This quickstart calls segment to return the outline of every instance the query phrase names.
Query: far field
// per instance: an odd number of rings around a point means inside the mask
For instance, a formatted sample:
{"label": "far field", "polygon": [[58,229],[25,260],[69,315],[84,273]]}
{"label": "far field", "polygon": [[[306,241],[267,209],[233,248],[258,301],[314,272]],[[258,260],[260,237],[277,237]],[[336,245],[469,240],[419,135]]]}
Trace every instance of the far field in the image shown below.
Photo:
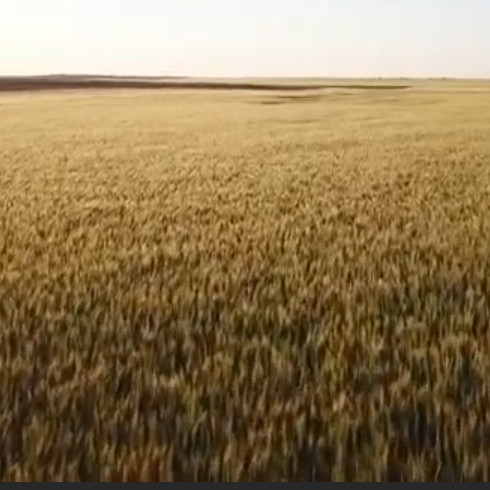
{"label": "far field", "polygon": [[467,480],[490,480],[490,82],[398,81],[405,89],[331,88],[300,90],[198,90],[194,88],[29,91],[0,93],[0,480]]}

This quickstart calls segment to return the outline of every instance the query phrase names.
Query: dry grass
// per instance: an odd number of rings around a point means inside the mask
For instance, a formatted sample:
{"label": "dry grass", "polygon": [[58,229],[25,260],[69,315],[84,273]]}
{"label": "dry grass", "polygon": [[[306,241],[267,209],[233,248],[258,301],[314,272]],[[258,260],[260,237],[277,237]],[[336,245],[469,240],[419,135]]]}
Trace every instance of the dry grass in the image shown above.
{"label": "dry grass", "polygon": [[490,85],[421,84],[408,92],[324,92],[322,97],[290,100],[266,93],[146,92],[96,92],[2,95],[0,102],[0,479],[14,480],[488,480],[490,464],[490,137]]}

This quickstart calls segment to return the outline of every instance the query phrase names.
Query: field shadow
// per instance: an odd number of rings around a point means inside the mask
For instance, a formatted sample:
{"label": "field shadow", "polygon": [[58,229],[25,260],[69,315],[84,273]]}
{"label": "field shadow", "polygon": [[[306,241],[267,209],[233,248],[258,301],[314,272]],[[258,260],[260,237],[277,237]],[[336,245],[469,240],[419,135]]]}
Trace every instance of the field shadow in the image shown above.
{"label": "field shadow", "polygon": [[273,98],[263,99],[256,101],[251,102],[262,105],[281,105],[291,103],[317,102],[327,97],[321,94],[317,94],[313,95],[302,95],[298,96],[284,95],[277,96]]}
{"label": "field shadow", "polygon": [[[341,93],[343,94],[335,93],[331,94],[325,93],[317,93],[313,94],[309,93],[310,94],[290,95],[283,95],[269,96],[259,99],[251,100],[250,103],[255,104],[272,106],[295,103],[301,103],[316,102],[334,96],[344,96],[348,93]],[[383,90],[393,91],[396,90],[405,90],[411,87],[407,86],[383,86],[347,85],[337,86],[321,87],[324,88],[332,88],[352,90],[352,93],[355,94],[357,90],[367,90],[379,93]]]}

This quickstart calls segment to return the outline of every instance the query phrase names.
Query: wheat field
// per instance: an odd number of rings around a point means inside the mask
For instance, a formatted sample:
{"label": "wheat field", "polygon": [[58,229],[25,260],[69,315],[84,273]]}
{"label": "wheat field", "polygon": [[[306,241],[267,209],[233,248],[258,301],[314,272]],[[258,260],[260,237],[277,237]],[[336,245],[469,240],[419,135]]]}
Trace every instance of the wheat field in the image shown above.
{"label": "wheat field", "polygon": [[161,90],[59,91],[0,95],[0,479],[7,481],[255,481],[490,480],[490,83],[420,82],[405,90],[321,90],[298,94],[238,91]]}

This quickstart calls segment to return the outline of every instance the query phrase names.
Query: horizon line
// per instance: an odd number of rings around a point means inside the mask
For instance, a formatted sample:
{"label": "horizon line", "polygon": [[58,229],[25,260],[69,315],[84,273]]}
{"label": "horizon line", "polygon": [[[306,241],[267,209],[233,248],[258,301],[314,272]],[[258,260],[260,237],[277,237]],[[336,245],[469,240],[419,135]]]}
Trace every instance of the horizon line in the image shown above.
{"label": "horizon line", "polygon": [[103,73],[61,73],[38,73],[25,75],[13,74],[0,74],[0,79],[5,78],[15,78],[19,79],[34,78],[63,77],[108,78],[125,79],[201,79],[222,80],[261,79],[278,80],[282,79],[311,80],[443,80],[466,81],[490,81],[490,77],[475,77],[453,76],[444,75],[438,76],[379,76],[375,75],[367,76],[323,75],[273,75],[275,76],[261,75],[222,76],[214,75],[170,75],[172,74],[160,75],[110,74]]}

